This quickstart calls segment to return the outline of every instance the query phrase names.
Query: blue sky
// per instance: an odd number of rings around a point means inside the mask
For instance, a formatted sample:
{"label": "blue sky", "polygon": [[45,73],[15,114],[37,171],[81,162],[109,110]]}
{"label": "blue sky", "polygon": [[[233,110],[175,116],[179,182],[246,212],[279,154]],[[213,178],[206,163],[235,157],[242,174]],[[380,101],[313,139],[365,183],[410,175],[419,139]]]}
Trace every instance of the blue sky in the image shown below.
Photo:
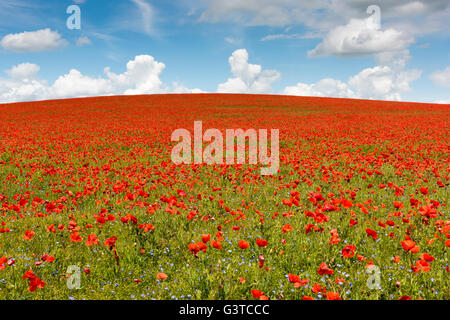
{"label": "blue sky", "polygon": [[[198,92],[266,93],[450,103],[450,2],[446,0],[409,1],[405,0],[324,0],[312,1],[290,0],[175,0],[171,1],[153,0],[44,0],[0,0],[0,103],[99,95]],[[70,15],[65,10],[72,5],[77,5],[81,12],[81,29],[68,29],[66,23]]]}

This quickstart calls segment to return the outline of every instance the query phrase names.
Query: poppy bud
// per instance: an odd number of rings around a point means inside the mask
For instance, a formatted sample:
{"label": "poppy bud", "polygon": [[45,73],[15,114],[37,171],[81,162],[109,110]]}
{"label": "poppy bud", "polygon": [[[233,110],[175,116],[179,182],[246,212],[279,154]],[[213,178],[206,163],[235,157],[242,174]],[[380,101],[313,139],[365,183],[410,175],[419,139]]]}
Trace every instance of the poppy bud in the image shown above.
{"label": "poppy bud", "polygon": [[260,268],[262,268],[264,265],[264,260],[265,260],[263,255],[260,255],[258,258],[258,263]]}

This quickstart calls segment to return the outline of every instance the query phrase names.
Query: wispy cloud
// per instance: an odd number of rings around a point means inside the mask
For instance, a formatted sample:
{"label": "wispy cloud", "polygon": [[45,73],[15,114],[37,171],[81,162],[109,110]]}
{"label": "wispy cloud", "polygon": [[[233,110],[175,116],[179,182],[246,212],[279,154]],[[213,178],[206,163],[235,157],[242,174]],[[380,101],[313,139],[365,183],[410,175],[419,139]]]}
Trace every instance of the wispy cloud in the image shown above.
{"label": "wispy cloud", "polygon": [[83,36],[79,37],[76,41],[76,45],[80,47],[87,45],[92,45],[92,43],[90,39],[86,36]]}
{"label": "wispy cloud", "polygon": [[149,35],[153,35],[154,33],[153,24],[153,20],[155,11],[153,7],[148,3],[144,0],[132,0],[132,1],[138,8],[141,14],[141,18],[142,26],[143,31]]}
{"label": "wispy cloud", "polygon": [[282,34],[274,34],[268,35],[262,38],[261,37],[261,41],[268,41],[280,39],[309,39],[318,38],[322,37],[320,35],[315,33],[301,34],[296,33],[294,34],[288,34],[284,33]]}
{"label": "wispy cloud", "polygon": [[242,43],[242,39],[238,39],[233,37],[226,37],[225,40],[227,42],[230,44],[231,44],[235,45],[240,44]]}
{"label": "wispy cloud", "polygon": [[17,26],[19,23],[24,26],[37,25],[41,23],[40,18],[38,14],[40,8],[41,8],[40,4],[34,2],[18,0],[0,0],[0,26]]}

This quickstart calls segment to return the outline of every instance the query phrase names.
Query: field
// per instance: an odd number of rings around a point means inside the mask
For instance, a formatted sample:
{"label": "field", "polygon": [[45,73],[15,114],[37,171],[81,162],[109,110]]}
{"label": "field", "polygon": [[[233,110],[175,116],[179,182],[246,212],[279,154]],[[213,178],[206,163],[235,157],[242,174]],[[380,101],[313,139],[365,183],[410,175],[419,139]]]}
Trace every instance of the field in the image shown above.
{"label": "field", "polygon": [[[0,105],[0,299],[288,299],[450,299],[450,215],[448,207],[449,183],[449,105],[442,105],[260,95],[164,95],[90,98]],[[277,175],[260,176],[259,165],[175,165],[171,160],[171,133],[179,127],[192,131],[195,120],[202,120],[203,128],[234,129],[280,129],[280,167]]]}

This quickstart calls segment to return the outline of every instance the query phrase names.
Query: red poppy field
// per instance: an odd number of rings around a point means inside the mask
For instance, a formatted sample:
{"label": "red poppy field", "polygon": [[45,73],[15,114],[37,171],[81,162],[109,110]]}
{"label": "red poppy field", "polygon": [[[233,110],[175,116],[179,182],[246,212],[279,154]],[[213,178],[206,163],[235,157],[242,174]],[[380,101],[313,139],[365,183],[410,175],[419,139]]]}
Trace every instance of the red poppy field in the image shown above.
{"label": "red poppy field", "polygon": [[[327,299],[450,299],[450,214],[448,208],[449,183],[449,105],[261,95],[240,95],[192,94],[89,98],[0,105],[0,299],[267,299],[274,300]],[[171,160],[171,133],[179,127],[192,131],[195,120],[202,120],[204,128],[233,129],[280,129],[280,166],[277,175],[260,176],[259,165],[240,165],[174,164]],[[79,268],[79,289],[68,286],[75,269]]]}

